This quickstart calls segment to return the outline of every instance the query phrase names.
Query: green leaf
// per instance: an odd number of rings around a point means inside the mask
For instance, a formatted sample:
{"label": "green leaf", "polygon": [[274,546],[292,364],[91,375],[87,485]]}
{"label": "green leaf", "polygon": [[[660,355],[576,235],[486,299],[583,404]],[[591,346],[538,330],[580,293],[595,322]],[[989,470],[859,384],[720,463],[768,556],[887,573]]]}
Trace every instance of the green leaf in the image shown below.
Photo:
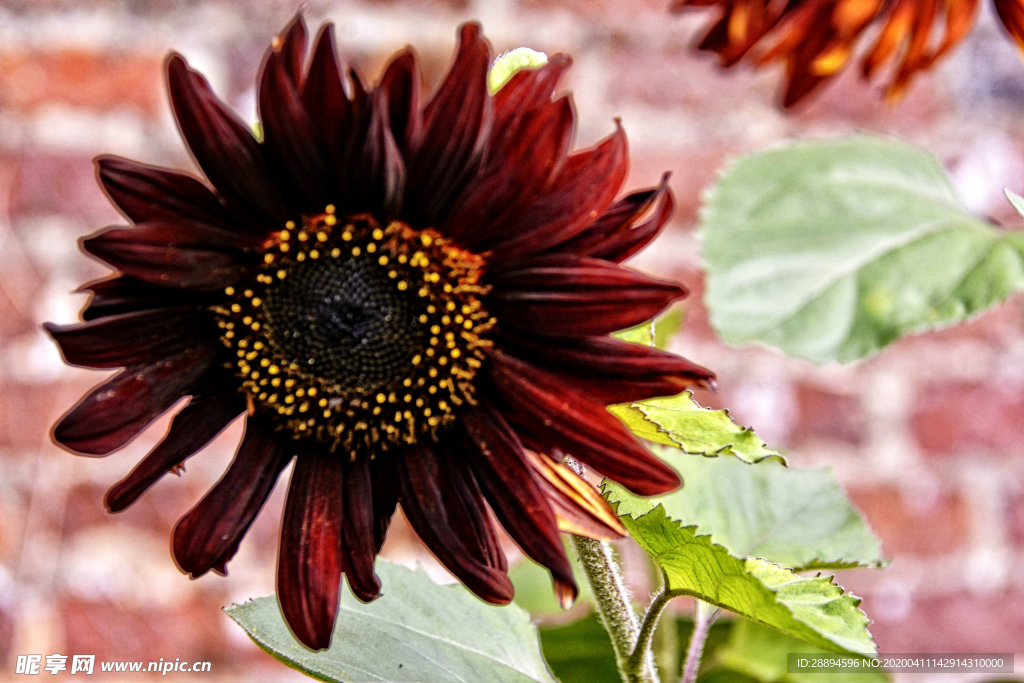
{"label": "green leaf", "polygon": [[497,607],[485,604],[460,585],[437,586],[420,570],[414,571],[378,560],[375,567],[386,593],[376,601],[365,605],[347,594],[343,596],[331,648],[315,654],[296,642],[282,619],[275,595],[268,596],[225,609],[259,646],[288,665],[321,680],[349,683],[388,681],[399,683],[447,683],[454,680],[526,683],[533,682],[556,683],[542,659],[537,632],[525,611],[515,606]]}
{"label": "green leaf", "polygon": [[496,58],[488,73],[488,85],[490,93],[494,94],[512,78],[518,71],[528,68],[535,68],[545,65],[548,61],[546,54],[526,47],[520,47],[504,53]]}
{"label": "green leaf", "polygon": [[672,309],[656,318],[645,322],[628,329],[613,333],[612,336],[621,340],[646,346],[653,346],[659,349],[666,349],[672,338],[681,330],[685,315],[683,307],[673,307]]}
{"label": "green leaf", "polygon": [[805,141],[737,159],[710,193],[702,219],[703,255],[708,275],[706,301],[714,328],[730,344],[758,342],[815,362],[847,362],[871,355],[904,334],[956,324],[999,302],[1024,285],[1024,233],[1002,231],[966,212],[941,164],[928,153],[896,140],[860,136],[836,140]]}
{"label": "green leaf", "polygon": [[658,454],[680,474],[685,487],[666,495],[653,498],[640,498],[611,481],[603,487],[610,502],[620,502],[619,513],[644,514],[658,504],[663,505],[668,516],[687,525],[694,525],[737,558],[760,557],[797,571],[812,569],[834,569],[885,565],[880,541],[850,502],[831,470],[792,470],[770,461],[754,467],[732,459],[693,458],[677,451],[662,449]]}
{"label": "green leaf", "polygon": [[666,589],[677,595],[689,595],[762,623],[828,651],[873,654],[877,651],[867,629],[868,619],[858,608],[860,601],[832,582],[832,577],[819,576],[804,578],[792,571],[759,558],[740,559],[733,556],[722,546],[712,543],[711,537],[697,534],[694,526],[687,527],[667,517],[662,504],[646,512],[636,508],[635,500],[613,503],[628,532],[656,560],[664,575]]}
{"label": "green leaf", "polygon": [[635,403],[610,406],[609,410],[625,423],[628,428],[640,437],[659,444],[673,446],[691,454],[707,456],[733,455],[747,463],[755,463],[771,457],[781,463],[785,462],[780,454],[767,446],[753,430],[736,425],[725,410],[712,410],[703,408],[696,403],[690,391],[673,397],[652,399]]}
{"label": "green leaf", "polygon": [[716,651],[713,657],[714,663],[725,669],[743,674],[763,683],[887,683],[890,679],[884,671],[877,669],[862,669],[855,672],[813,673],[788,673],[787,654],[793,653],[821,654],[825,651],[810,646],[775,630],[764,627],[747,620],[737,620],[725,645]]}

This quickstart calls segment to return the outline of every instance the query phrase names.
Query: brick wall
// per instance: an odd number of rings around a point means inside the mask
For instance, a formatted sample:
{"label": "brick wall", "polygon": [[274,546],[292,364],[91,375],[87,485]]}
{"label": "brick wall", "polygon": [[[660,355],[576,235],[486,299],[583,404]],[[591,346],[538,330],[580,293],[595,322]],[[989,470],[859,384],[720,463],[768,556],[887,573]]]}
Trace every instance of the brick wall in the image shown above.
{"label": "brick wall", "polygon": [[[706,405],[730,407],[738,421],[752,425],[798,467],[832,465],[883,539],[894,564],[886,571],[847,571],[840,580],[863,597],[883,651],[1024,651],[1024,300],[1014,299],[966,326],[902,341],[878,357],[856,366],[819,368],[760,349],[730,350],[717,342],[700,305],[701,277],[693,226],[702,191],[728,156],[790,137],[867,130],[900,135],[931,149],[946,161],[972,210],[1020,225],[1001,195],[1002,186],[1024,191],[1024,68],[987,13],[963,49],[917,83],[899,109],[888,109],[851,74],[794,116],[775,109],[778,72],[722,71],[689,49],[704,19],[667,16],[663,0],[483,0],[363,2],[311,2],[308,20],[333,19],[346,55],[372,76],[392,50],[414,43],[432,81],[445,70],[459,21],[478,17],[497,51],[523,46],[572,53],[576,63],[569,77],[579,116],[578,145],[590,144],[612,130],[612,117],[622,116],[632,149],[631,186],[652,184],[668,169],[681,207],[659,247],[642,256],[637,266],[683,280],[694,292],[677,350],[719,371],[721,392],[698,397]],[[50,444],[47,428],[99,375],[65,367],[38,327],[43,320],[71,321],[85,300],[68,292],[104,269],[78,253],[74,240],[119,218],[95,185],[91,157],[103,151],[182,168],[191,165],[172,123],[162,88],[161,60],[174,47],[207,74],[215,88],[248,119],[254,114],[254,73],[265,45],[296,9],[292,2],[226,2],[5,0],[0,6],[0,663],[16,652],[93,652],[101,658],[211,660],[217,680],[298,679],[258,651],[216,608],[272,591],[280,490],[245,541],[228,577],[188,581],[174,568],[167,549],[170,528],[224,469],[238,436],[237,426],[191,463],[186,477],[164,481],[126,513],[112,517],[102,509],[103,490],[130,469],[164,429],[158,425],[128,448],[105,459],[72,458]],[[391,556],[406,560],[418,553],[407,531],[388,541]]]}

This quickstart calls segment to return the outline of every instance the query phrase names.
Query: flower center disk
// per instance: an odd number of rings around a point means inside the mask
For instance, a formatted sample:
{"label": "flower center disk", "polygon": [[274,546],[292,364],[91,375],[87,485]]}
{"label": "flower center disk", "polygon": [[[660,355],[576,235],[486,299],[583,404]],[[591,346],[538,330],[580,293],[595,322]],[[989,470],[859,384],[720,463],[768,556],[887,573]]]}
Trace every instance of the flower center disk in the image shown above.
{"label": "flower center disk", "polygon": [[290,431],[295,438],[313,438],[354,458],[400,443],[412,444],[425,435],[436,440],[438,430],[452,423],[457,407],[474,401],[473,379],[491,343],[485,335],[495,324],[477,298],[487,290],[478,283],[484,259],[453,246],[432,230],[417,231],[396,220],[382,227],[371,215],[338,218],[330,205],[324,214],[304,219],[300,227],[291,221],[266,243],[262,266],[249,282],[225,289],[229,301],[214,308],[223,343],[235,353],[233,368],[250,400],[250,412],[266,412],[282,431]]}

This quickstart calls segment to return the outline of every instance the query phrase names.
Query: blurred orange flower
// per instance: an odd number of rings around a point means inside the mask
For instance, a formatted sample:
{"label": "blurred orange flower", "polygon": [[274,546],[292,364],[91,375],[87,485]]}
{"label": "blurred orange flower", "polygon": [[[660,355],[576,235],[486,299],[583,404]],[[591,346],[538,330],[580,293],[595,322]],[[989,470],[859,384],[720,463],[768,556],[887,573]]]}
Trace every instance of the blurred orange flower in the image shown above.
{"label": "blurred orange flower", "polygon": [[[869,79],[888,64],[893,71],[886,88],[886,98],[893,102],[903,94],[915,74],[930,67],[960,42],[973,27],[980,0],[674,0],[672,10],[718,6],[722,14],[700,43],[699,48],[717,53],[726,68],[745,58],[758,65],[781,61],[786,65],[788,80],[783,105],[791,107],[846,66],[862,34],[875,23],[881,26],[874,43],[862,61],[862,74]],[[993,0],[1003,24],[1020,49],[1024,52],[1024,0]],[[936,23],[944,23],[940,40],[934,41],[932,36]]]}

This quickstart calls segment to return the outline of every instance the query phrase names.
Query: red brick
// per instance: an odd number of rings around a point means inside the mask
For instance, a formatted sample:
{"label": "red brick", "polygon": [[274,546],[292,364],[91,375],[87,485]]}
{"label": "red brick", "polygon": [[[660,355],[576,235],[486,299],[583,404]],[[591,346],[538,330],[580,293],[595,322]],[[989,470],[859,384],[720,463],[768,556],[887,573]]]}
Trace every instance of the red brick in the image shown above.
{"label": "red brick", "polygon": [[[983,596],[967,593],[912,598],[908,613],[901,618],[891,621],[877,621],[870,627],[882,653],[976,653],[1021,652],[1024,647],[1024,593],[1008,592],[1003,594]],[[873,602],[871,595],[865,597],[862,607],[870,616]]]}
{"label": "red brick", "polygon": [[100,227],[105,223],[123,222],[100,188],[96,180],[94,163],[89,156],[52,156],[27,154],[20,159],[18,173],[11,199],[11,213],[16,214],[41,214],[58,213],[84,222],[90,231]]}
{"label": "red brick", "polygon": [[211,595],[184,603],[172,609],[159,606],[133,607],[109,601],[89,601],[67,597],[61,600],[60,617],[64,626],[65,651],[69,653],[95,654],[98,660],[128,660],[151,661],[180,658],[184,661],[211,661],[215,667],[233,654],[220,621],[226,618],[220,609],[226,601],[222,596]]}
{"label": "red brick", "polygon": [[929,384],[919,391],[911,421],[911,425],[918,443],[925,452],[937,455],[949,455],[965,452],[975,452],[979,449],[1016,454],[1024,436],[1024,396],[1019,387],[993,382],[984,384],[976,383]]}
{"label": "red brick", "polygon": [[7,51],[0,54],[0,106],[14,110],[32,110],[45,105],[61,104],[103,111],[112,109],[134,108],[149,114],[157,113],[163,106],[162,82],[163,55],[138,53],[100,53],[77,49],[61,49],[49,51]]}
{"label": "red brick", "polygon": [[1017,482],[1011,489],[1007,504],[1007,522],[1011,539],[1019,547],[1024,548],[1024,479]]}
{"label": "red brick", "polygon": [[863,439],[864,417],[859,400],[855,397],[830,391],[820,386],[800,383],[796,385],[796,399],[799,417],[793,429],[793,443],[797,444],[812,439],[829,439],[847,442],[853,444],[860,444]]}
{"label": "red brick", "polygon": [[918,499],[891,486],[874,488],[852,488],[848,492],[854,504],[862,511],[870,525],[883,541],[884,552],[889,556],[916,555],[939,555],[954,551],[966,545],[969,523],[967,506],[962,496],[953,491],[942,491],[935,495]]}
{"label": "red brick", "polygon": [[50,442],[49,431],[55,419],[71,405],[61,407],[56,404],[53,385],[23,384],[8,382],[0,385],[0,446],[22,448],[37,448]]}

